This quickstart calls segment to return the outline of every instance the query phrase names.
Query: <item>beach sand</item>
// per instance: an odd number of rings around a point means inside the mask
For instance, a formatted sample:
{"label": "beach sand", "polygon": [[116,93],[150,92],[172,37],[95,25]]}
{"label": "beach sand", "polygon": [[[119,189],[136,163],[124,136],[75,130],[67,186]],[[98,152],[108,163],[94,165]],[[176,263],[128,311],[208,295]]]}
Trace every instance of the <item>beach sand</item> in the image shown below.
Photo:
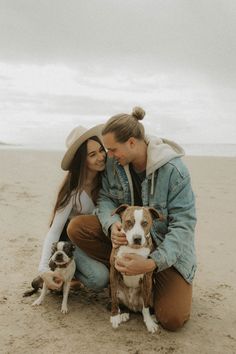
{"label": "beach sand", "polygon": [[0,292],[0,352],[5,354],[10,353],[34,354],[39,353],[71,353],[133,354],[172,353],[190,354],[199,353],[236,353],[236,219],[234,212],[236,205],[236,158],[198,157],[186,157],[185,161],[191,172],[193,189],[196,195],[198,221],[196,233],[196,243],[198,258],[198,269],[194,283],[193,306],[190,321],[178,332],[168,332],[161,328],[157,334],[148,334],[140,314],[131,314],[130,320],[114,331],[109,322],[109,312],[106,307],[108,296],[106,291],[96,294],[91,292],[81,291],[77,294],[70,294],[68,304],[69,312],[66,316],[60,312],[61,296],[52,293],[47,296],[44,305],[36,308],[30,307],[37,295],[27,298],[22,297],[23,292],[30,288],[30,282],[36,275],[43,240],[47,231],[52,209],[59,184],[64,175],[60,168],[61,152],[12,150],[0,149],[1,165],[0,180],[1,257],[0,278],[1,283]]}

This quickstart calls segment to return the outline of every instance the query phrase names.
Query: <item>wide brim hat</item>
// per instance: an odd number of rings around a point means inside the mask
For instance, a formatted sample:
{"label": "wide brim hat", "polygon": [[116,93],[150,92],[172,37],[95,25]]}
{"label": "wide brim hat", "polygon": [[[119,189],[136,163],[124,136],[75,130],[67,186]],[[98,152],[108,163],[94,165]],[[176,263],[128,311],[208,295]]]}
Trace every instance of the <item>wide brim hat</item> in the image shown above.
{"label": "wide brim hat", "polygon": [[85,141],[94,136],[97,136],[101,141],[102,143],[102,130],[104,126],[104,124],[100,124],[95,126],[90,129],[88,129],[82,126],[78,126],[74,128],[68,136],[66,140],[66,145],[68,149],[67,150],[62,160],[61,164],[61,168],[66,171],[67,170],[68,170],[77,150]]}

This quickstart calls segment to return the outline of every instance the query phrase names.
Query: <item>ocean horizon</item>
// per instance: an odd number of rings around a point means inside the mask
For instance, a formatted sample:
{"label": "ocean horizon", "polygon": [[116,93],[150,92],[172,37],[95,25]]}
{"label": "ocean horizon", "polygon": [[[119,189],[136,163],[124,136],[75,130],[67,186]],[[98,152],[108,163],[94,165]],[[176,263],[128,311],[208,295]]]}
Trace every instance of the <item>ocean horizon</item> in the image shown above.
{"label": "ocean horizon", "polygon": [[[53,117],[49,115],[41,117],[38,116],[24,115],[24,118],[18,117],[14,119],[10,116],[5,119],[0,119],[0,149],[15,149],[59,151],[66,151],[65,139],[74,127],[80,125],[89,128],[97,124],[105,123],[106,119],[100,115],[70,116],[66,118],[60,114]],[[155,122],[152,118],[143,123],[145,130],[148,135],[153,135],[175,141],[184,148],[186,155],[201,156],[215,156],[236,157],[236,144],[233,139],[229,139],[229,143],[225,143],[225,137],[222,136],[220,141],[217,136],[210,134],[208,139],[197,135],[196,131],[191,132],[183,125],[184,129],[174,129],[170,126],[164,126]],[[232,126],[232,131],[234,130]]]}
{"label": "ocean horizon", "polygon": [[[197,143],[191,144],[179,143],[184,148],[186,156],[199,156],[232,157],[236,157],[236,144],[201,144]],[[33,144],[28,143],[22,144],[10,143],[0,142],[0,149],[14,149],[25,150],[48,151],[65,151],[66,149],[65,147],[55,146],[47,144]]]}

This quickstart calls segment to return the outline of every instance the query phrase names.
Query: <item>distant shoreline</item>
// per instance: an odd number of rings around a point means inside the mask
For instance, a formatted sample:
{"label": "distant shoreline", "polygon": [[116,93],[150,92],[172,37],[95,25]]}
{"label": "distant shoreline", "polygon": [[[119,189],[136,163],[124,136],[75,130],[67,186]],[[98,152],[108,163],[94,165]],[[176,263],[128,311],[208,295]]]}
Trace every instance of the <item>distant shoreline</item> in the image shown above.
{"label": "distant shoreline", "polygon": [[[195,156],[224,157],[236,157],[236,144],[189,144],[179,143],[184,149],[187,156]],[[53,146],[53,144],[49,146],[34,145],[20,144],[9,143],[0,141],[0,149],[19,150],[46,151],[51,152],[49,151],[57,152],[55,151],[62,152],[66,149],[63,145],[61,147],[57,146]]]}
{"label": "distant shoreline", "polygon": [[20,144],[8,143],[0,141],[0,146],[13,146],[17,147],[18,146],[23,146]]}

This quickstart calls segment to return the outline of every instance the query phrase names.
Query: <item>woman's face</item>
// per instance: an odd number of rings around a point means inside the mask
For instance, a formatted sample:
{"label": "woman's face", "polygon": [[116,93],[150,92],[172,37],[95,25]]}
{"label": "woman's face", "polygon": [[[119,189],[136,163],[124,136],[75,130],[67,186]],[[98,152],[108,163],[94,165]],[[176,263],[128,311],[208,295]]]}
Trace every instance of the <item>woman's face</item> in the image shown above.
{"label": "woman's face", "polygon": [[106,156],[106,153],[102,145],[96,141],[92,140],[89,139],[87,143],[87,166],[88,170],[93,171],[98,171],[96,172],[103,171],[105,167]]}

